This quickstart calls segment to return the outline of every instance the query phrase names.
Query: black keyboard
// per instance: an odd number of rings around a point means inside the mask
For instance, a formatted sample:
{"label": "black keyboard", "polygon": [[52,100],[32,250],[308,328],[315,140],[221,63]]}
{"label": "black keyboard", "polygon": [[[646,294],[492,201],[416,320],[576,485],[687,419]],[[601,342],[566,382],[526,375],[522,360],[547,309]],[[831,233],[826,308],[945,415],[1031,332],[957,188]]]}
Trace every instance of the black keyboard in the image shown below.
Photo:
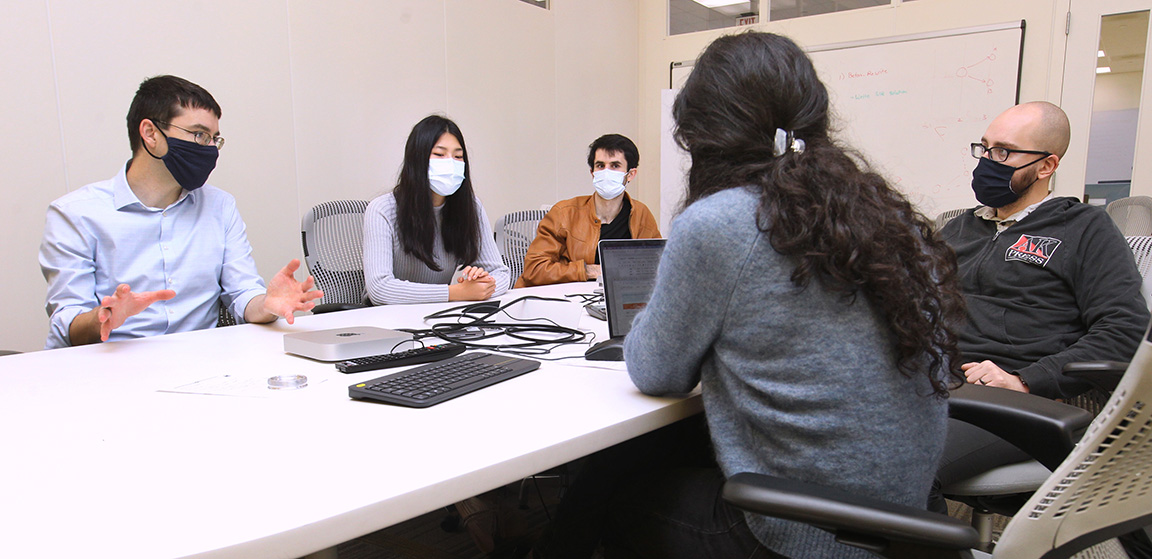
{"label": "black keyboard", "polygon": [[431,406],[535,370],[541,365],[539,361],[481,353],[468,353],[436,363],[414,368],[350,386],[349,397],[356,399],[366,399],[404,406],[421,408]]}
{"label": "black keyboard", "polygon": [[445,343],[426,347],[417,348],[401,352],[378,355],[342,361],[335,364],[336,368],[341,372],[347,374],[373,370],[440,361],[464,353],[466,345],[455,343]]}

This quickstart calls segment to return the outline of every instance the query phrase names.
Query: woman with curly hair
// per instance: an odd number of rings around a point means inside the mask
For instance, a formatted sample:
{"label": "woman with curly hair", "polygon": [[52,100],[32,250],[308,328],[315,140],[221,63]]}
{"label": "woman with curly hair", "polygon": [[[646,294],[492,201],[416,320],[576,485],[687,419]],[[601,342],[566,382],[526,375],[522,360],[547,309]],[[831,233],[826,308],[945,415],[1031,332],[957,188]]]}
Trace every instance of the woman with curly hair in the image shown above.
{"label": "woman with curly hair", "polygon": [[[700,385],[715,464],[671,469],[632,453],[651,470],[628,465],[640,475],[617,480],[599,526],[586,517],[581,529],[600,536],[608,557],[769,557],[820,558],[871,557],[866,552],[837,543],[831,534],[806,525],[740,512],[719,497],[726,477],[741,472],[757,472],[829,486],[906,505],[924,507],[946,433],[946,395],[951,376],[958,384],[956,339],[951,328],[964,318],[951,250],[933,236],[930,221],[860,158],[831,138],[828,94],[806,55],[788,38],[761,32],[717,38],[701,55],[673,107],[676,140],[692,157],[685,207],[672,223],[651,298],[626,338],[624,354],[630,376],[641,392],[654,395],[685,393]],[[546,539],[536,550],[535,557],[568,556]],[[562,509],[547,538],[555,537],[575,515]]]}

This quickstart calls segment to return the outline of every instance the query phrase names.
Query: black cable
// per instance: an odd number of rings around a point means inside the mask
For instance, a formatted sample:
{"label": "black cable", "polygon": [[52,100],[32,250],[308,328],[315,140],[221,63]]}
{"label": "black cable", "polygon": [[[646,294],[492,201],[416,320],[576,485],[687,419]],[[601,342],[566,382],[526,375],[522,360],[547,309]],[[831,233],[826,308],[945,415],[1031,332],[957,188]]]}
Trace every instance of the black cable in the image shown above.
{"label": "black cable", "polygon": [[578,293],[576,294],[569,294],[564,296],[570,298],[579,297],[584,304],[592,304],[604,302],[604,293],[596,293],[588,294]]}
{"label": "black cable", "polygon": [[[503,305],[499,305],[499,301],[496,301],[497,307],[491,311],[483,312],[469,312],[468,309],[473,308],[489,308],[493,302],[471,303],[438,311],[424,317],[424,321],[440,318],[455,318],[459,317],[470,318],[478,318],[468,315],[473,314],[480,314],[479,319],[482,320],[494,315],[521,301],[532,300],[536,300],[554,302],[569,302],[564,299],[529,295],[523,296]],[[461,311],[453,316],[452,311]]]}
{"label": "black cable", "polygon": [[408,343],[419,343],[421,347],[427,347],[421,340],[417,338],[407,340],[403,340],[394,345],[390,350],[389,353],[394,353],[397,347],[403,344]]}
{"label": "black cable", "polygon": [[[524,296],[491,309],[491,303],[481,303],[487,311],[470,313],[469,309],[479,307],[476,303],[441,310],[424,317],[425,322],[435,319],[454,319],[458,321],[433,324],[428,330],[412,331],[416,339],[433,336],[452,342],[462,344],[472,349],[485,349],[521,355],[544,356],[560,345],[585,342],[593,334],[577,329],[565,327],[545,318],[552,324],[526,323],[527,319],[517,319],[506,312],[507,308],[521,301],[534,300],[557,302],[572,302],[565,299],[531,296]],[[513,343],[480,343],[484,340],[502,336],[518,340]],[[488,319],[502,312],[516,323],[496,322]]]}
{"label": "black cable", "polygon": [[[559,326],[485,322],[466,324],[436,324],[431,329],[432,335],[450,341],[480,348],[527,348],[544,345],[558,345],[583,342],[589,335],[580,330]],[[520,341],[516,343],[502,343],[492,344],[478,343],[480,340],[504,336]],[[532,333],[543,333],[560,335],[560,337],[533,337]],[[482,330],[480,334],[476,334],[476,329]]]}

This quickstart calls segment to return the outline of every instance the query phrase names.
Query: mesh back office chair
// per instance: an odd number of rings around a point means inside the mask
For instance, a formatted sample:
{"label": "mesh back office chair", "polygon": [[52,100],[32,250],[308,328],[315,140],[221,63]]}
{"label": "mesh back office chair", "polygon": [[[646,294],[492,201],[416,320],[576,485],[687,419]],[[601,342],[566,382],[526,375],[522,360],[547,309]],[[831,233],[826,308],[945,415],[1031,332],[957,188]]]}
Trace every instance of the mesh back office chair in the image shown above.
{"label": "mesh back office chair", "polygon": [[1129,236],[1126,239],[1134,255],[1136,264],[1139,272],[1144,281],[1142,287],[1141,292],[1150,309],[1152,309],[1152,274],[1148,274],[1152,269],[1152,236]]}
{"label": "mesh back office chair", "polygon": [[1144,196],[1132,196],[1113,201],[1106,206],[1106,210],[1121,231],[1126,236],[1145,236],[1152,235],[1152,197]]}
{"label": "mesh back office chair", "polygon": [[312,312],[317,314],[334,311],[364,307],[365,284],[363,268],[363,221],[368,202],[363,200],[338,200],[317,204],[303,216],[301,226],[304,257],[310,274],[315,278],[316,285],[324,294]]}
{"label": "mesh back office chair", "polygon": [[[362,243],[363,215],[368,202],[360,200],[342,200],[323,203],[312,208],[302,219],[302,241],[306,264],[310,274],[315,278],[317,287],[326,294],[311,312],[316,314],[365,306],[363,302],[364,286],[362,256]],[[238,323],[226,307],[221,306],[217,327],[231,326]]]}
{"label": "mesh back office chair", "polygon": [[494,226],[495,230],[496,242],[505,264],[511,269],[511,288],[523,273],[524,259],[529,246],[536,235],[537,227],[547,212],[543,210],[522,210],[509,213],[501,217]]}
{"label": "mesh back office chair", "polygon": [[960,208],[958,209],[948,210],[937,215],[934,221],[934,230],[939,231],[950,220],[963,214],[969,208]]}
{"label": "mesh back office chair", "polygon": [[1133,253],[1137,267],[1142,277],[1148,277],[1148,273],[1152,268],[1152,236],[1128,236],[1126,239]]}
{"label": "mesh back office chair", "polygon": [[[1095,556],[1118,550],[1115,538],[1152,523],[1152,341],[1144,339],[1102,413],[1095,418],[1071,454],[1064,459],[1009,524],[991,556],[995,558],[1026,559],[1062,559],[1092,547],[1090,554],[1076,557]],[[724,498],[738,507],[753,512],[808,523],[837,534],[841,542],[861,547],[883,557],[929,559],[987,557],[970,549],[980,540],[975,530],[955,519],[916,508],[897,505],[823,487],[757,474],[743,473],[730,477],[724,489]],[[961,396],[951,403],[953,415],[1004,436],[1039,457],[1048,445],[1028,438],[1043,433],[1073,435],[1075,419],[1056,420],[1057,414],[1082,410],[1027,394],[987,387],[967,386],[956,393]]]}

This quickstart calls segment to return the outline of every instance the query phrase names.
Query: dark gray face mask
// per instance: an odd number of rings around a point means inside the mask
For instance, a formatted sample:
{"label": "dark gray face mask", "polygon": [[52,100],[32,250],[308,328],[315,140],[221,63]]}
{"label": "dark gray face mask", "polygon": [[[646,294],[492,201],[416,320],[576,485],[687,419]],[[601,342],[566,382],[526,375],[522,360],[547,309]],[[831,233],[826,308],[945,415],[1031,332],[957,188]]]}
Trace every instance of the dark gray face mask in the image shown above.
{"label": "dark gray face mask", "polygon": [[199,188],[205,184],[210,173],[214,170],[219,154],[219,150],[215,145],[205,146],[189,141],[169,137],[161,132],[167,138],[168,148],[167,154],[162,157],[157,157],[145,148],[152,157],[162,160],[169,171],[180,186],[186,190],[191,191]]}
{"label": "dark gray face mask", "polygon": [[[1016,171],[1027,167],[1044,160],[1046,156],[1019,167],[1013,167],[990,159],[986,157],[980,159],[977,166],[973,171],[972,188],[977,199],[983,205],[994,208],[999,208],[1007,206],[1019,200],[1020,194],[1012,189],[1011,181]],[[1038,178],[1021,189],[1021,193],[1026,191]]]}

